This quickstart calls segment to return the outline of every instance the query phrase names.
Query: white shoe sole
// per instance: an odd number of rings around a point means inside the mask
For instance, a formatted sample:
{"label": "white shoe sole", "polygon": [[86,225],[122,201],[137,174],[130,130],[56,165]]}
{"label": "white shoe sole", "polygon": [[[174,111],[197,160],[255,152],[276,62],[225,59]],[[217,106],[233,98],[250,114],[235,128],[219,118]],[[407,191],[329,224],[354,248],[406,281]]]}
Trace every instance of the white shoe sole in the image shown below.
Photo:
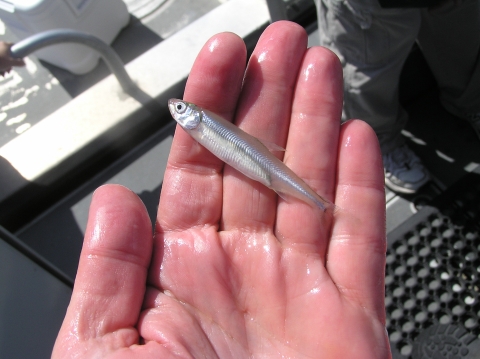
{"label": "white shoe sole", "polygon": [[408,188],[400,186],[392,182],[389,178],[385,178],[385,185],[390,189],[395,192],[406,194],[413,194],[417,192],[420,188],[428,182],[429,182],[430,178],[428,178],[416,188]]}

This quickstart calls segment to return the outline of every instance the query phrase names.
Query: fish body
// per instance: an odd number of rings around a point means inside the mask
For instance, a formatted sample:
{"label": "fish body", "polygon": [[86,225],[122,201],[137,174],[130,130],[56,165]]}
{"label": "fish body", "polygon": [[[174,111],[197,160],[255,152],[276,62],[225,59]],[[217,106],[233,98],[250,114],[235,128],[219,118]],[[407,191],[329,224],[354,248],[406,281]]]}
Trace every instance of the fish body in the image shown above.
{"label": "fish body", "polygon": [[291,196],[308,203],[324,211],[335,208],[334,204],[320,196],[312,189],[298,176],[271,152],[261,141],[245,132],[228,121],[213,113],[203,109],[191,103],[176,99],[170,99],[168,103],[169,109],[173,117],[188,134],[217,157],[246,176],[263,184],[273,190],[283,198]]}

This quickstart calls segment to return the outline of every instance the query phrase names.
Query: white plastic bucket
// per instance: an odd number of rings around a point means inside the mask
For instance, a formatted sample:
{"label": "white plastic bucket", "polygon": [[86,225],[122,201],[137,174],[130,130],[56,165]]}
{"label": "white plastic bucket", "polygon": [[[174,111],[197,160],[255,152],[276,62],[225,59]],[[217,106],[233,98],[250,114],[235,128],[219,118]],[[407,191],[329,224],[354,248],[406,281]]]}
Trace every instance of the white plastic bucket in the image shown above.
{"label": "white plastic bucket", "polygon": [[[68,28],[93,35],[110,44],[122,28],[129,23],[129,14],[123,0],[0,0],[0,17],[13,33],[21,39],[43,31],[60,28]],[[97,52],[80,44],[62,44],[50,46],[36,52],[35,56],[45,61],[70,71],[75,74],[84,74],[92,70],[98,64],[99,56]]]}

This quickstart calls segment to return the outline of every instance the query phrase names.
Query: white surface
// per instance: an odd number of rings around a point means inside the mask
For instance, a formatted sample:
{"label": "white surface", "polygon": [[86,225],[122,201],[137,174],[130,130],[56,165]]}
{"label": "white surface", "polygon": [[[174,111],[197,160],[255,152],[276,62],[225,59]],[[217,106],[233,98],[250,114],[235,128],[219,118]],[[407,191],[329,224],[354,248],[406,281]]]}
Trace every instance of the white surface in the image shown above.
{"label": "white surface", "polygon": [[3,2],[11,3],[12,7],[18,11],[25,12],[33,11],[38,7],[42,5],[42,3],[46,3],[46,1],[44,0],[6,0]]}

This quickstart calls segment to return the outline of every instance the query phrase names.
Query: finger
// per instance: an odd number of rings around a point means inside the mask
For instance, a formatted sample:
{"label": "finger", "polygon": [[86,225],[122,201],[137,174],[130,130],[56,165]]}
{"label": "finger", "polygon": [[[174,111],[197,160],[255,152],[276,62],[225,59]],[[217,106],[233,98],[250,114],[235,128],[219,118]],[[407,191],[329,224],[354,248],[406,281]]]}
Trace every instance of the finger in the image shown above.
{"label": "finger", "polygon": [[[338,140],[343,99],[342,70],[339,60],[331,51],[320,47],[309,48],[304,58],[298,77],[293,101],[292,114],[284,162],[315,191],[321,196],[332,201],[334,194]],[[276,222],[277,238],[283,238],[282,243],[288,246],[295,246],[310,253],[317,253],[323,258],[326,246],[326,239],[329,229],[327,223],[319,220],[323,213],[307,204],[297,200],[290,200],[286,203],[280,200],[278,216]]]}
{"label": "finger", "polygon": [[[289,22],[276,22],[269,26],[262,35],[249,61],[236,117],[236,124],[245,131],[258,138],[284,147],[287,135],[291,110],[291,103],[296,76],[307,45],[307,35],[303,28],[296,24]],[[238,228],[252,228],[259,227],[272,228],[276,212],[276,194],[272,191],[259,183],[249,179],[235,170],[227,166],[225,167],[223,228],[227,230]]]}
{"label": "finger", "polygon": [[[197,225],[214,224],[218,223],[221,213],[222,191],[222,175],[223,163],[189,136],[182,128],[177,128],[168,161],[161,196],[161,203],[158,214],[159,230],[164,231],[189,228]],[[215,36],[208,41],[198,55],[187,82],[184,96],[185,100],[196,104],[222,116],[227,119],[231,119],[235,110],[238,96],[241,86],[246,60],[246,50],[242,39],[232,33],[223,33]]]}
{"label": "finger", "polygon": [[340,138],[338,176],[336,202],[340,209],[335,219],[335,224],[328,250],[328,256],[327,269],[332,279],[345,297],[358,302],[365,308],[374,312],[383,319],[385,253],[386,249],[384,180],[382,160],[376,135],[368,125],[361,121],[351,121],[342,126]]}
{"label": "finger", "polygon": [[15,66],[25,66],[26,64],[22,58],[13,58],[12,61],[12,65]]}
{"label": "finger", "polygon": [[138,342],[138,336],[134,328],[138,320],[144,296],[148,265],[150,261],[152,245],[152,232],[150,220],[142,202],[134,193],[123,187],[109,184],[98,189],[93,196],[83,247],[71,300],[66,316],[57,340],[56,353],[62,353],[76,346],[95,347],[102,342],[109,342],[109,350],[131,345]]}

